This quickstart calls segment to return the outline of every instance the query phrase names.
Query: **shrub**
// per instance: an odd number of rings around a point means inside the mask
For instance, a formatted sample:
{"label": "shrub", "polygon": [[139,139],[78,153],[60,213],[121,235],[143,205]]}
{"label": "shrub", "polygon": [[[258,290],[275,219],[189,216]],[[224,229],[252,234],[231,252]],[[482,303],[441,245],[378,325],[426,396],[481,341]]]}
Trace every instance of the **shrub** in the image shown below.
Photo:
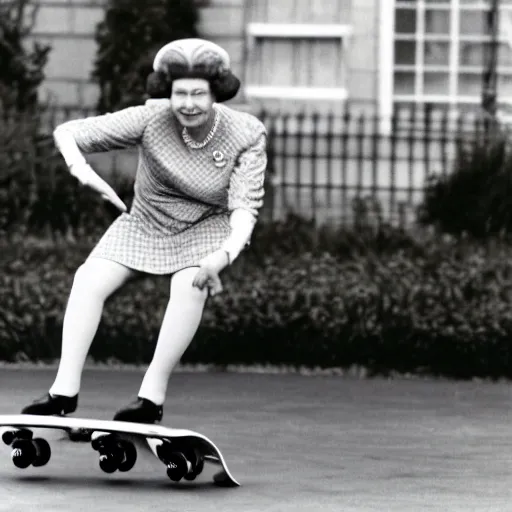
{"label": "shrub", "polygon": [[480,239],[501,234],[510,234],[512,230],[512,157],[507,136],[498,134],[491,139],[477,137],[469,143],[461,144],[458,149],[453,172],[445,176],[430,176],[428,182],[424,201],[419,211],[418,221],[423,225],[433,225],[443,232],[458,235],[465,233]]}
{"label": "shrub", "polygon": [[34,42],[31,51],[27,50],[25,39],[30,33],[33,27],[38,8],[37,3],[24,0],[1,2],[0,10],[0,111],[25,111],[33,109],[37,104],[38,99],[37,92],[40,85],[44,78],[44,68],[47,63],[50,46]]}
{"label": "shrub", "polygon": [[[40,134],[40,112],[12,115],[6,121],[0,135],[0,234],[11,241],[27,236],[37,236],[49,239],[63,237],[79,238],[96,236],[108,226],[119,213],[116,209],[89,188],[81,186],[77,180],[71,176],[61,157],[56,150],[51,136]],[[129,205],[133,194],[133,184],[119,176],[111,182],[122,199]]]}
{"label": "shrub", "polygon": [[[183,362],[226,364],[265,364],[331,367],[365,366],[373,374],[388,374],[392,371],[433,374],[464,378],[472,376],[511,377],[512,293],[512,246],[502,241],[484,243],[424,233],[393,248],[388,245],[384,256],[366,244],[367,250],[355,254],[274,251],[272,245],[258,255],[253,248],[223,275],[226,293],[209,300],[199,332],[183,358]],[[74,272],[91,248],[90,244],[30,245],[26,243],[0,250],[0,285],[4,301],[0,308],[0,358],[11,360],[22,357],[33,360],[58,358],[60,350],[60,337],[63,314]],[[126,362],[149,362],[169,295],[169,284],[167,278],[153,278],[131,284],[107,303],[101,325],[91,351],[93,359],[104,361],[114,358]],[[272,226],[264,226],[258,235],[271,239]],[[277,240],[281,239],[282,225],[274,231]]]}

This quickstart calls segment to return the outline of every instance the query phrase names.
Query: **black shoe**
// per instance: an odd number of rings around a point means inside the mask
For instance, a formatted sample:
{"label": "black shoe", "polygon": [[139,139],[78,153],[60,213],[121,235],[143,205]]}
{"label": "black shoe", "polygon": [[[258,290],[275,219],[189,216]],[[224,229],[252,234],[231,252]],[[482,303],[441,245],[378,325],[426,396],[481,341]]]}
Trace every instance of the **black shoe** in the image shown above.
{"label": "black shoe", "polygon": [[78,394],[72,397],[60,395],[52,395],[49,393],[22,409],[21,414],[40,415],[49,415],[63,416],[67,414],[72,413],[76,410],[78,402]]}
{"label": "black shoe", "polygon": [[139,397],[136,400],[123,409],[119,410],[114,417],[114,421],[120,421],[150,424],[157,423],[161,421],[163,414],[163,407],[158,405],[147,399]]}

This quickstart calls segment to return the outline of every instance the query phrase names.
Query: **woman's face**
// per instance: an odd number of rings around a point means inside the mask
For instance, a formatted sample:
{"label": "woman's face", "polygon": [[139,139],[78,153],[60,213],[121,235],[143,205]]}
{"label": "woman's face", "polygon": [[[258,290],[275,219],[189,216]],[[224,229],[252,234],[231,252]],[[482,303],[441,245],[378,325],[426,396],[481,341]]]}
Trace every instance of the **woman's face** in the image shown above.
{"label": "woman's face", "polygon": [[204,79],[192,78],[176,79],[172,85],[172,92],[170,100],[172,109],[181,125],[187,128],[193,128],[198,127],[206,123],[209,117],[213,107],[214,99],[210,89],[210,85],[208,81]]}

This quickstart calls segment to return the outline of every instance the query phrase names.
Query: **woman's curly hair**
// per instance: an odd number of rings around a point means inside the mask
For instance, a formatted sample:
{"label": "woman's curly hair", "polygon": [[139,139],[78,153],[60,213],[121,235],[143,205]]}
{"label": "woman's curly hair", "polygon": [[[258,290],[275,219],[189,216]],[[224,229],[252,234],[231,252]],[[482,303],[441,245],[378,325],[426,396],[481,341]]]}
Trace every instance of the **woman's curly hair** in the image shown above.
{"label": "woman's curly hair", "polygon": [[214,97],[217,102],[224,102],[235,97],[240,87],[240,81],[230,70],[217,66],[209,65],[205,64],[197,65],[192,68],[181,64],[175,63],[172,65],[168,65],[165,71],[157,71],[151,72],[147,78],[146,85],[146,91],[149,97],[153,99],[157,99],[170,98],[172,91],[172,84],[174,80],[182,78],[201,78],[207,80],[210,84],[211,91]]}

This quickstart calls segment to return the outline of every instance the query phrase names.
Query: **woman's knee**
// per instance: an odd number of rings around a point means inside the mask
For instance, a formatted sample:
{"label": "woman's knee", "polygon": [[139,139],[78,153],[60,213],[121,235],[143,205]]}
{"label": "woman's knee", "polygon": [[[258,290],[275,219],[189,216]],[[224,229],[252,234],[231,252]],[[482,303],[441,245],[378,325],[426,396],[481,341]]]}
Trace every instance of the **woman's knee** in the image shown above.
{"label": "woman's knee", "polygon": [[130,269],[109,260],[95,259],[86,260],[76,271],[73,282],[73,289],[85,290],[88,294],[97,296],[100,298],[105,299],[115,291],[130,277],[131,273]]}
{"label": "woman's knee", "polygon": [[187,300],[205,302],[208,296],[208,291],[206,288],[202,290],[193,286],[193,280],[199,270],[199,267],[190,267],[179,271],[174,274],[171,279],[171,296],[175,294],[175,296],[180,298],[180,300]]}

